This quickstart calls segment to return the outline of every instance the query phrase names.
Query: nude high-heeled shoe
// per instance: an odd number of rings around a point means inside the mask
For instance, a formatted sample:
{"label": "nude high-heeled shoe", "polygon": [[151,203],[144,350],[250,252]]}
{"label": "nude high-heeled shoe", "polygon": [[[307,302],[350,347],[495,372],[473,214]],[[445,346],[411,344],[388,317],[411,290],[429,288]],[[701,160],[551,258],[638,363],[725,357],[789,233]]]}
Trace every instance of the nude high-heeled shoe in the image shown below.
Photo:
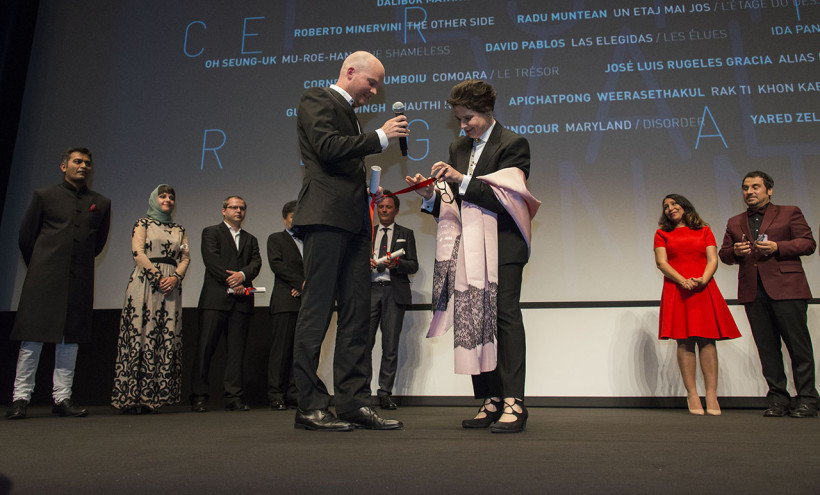
{"label": "nude high-heeled shoe", "polygon": [[701,416],[704,415],[704,410],[701,403],[699,395],[698,397],[687,397],[687,403],[688,409],[690,414]]}

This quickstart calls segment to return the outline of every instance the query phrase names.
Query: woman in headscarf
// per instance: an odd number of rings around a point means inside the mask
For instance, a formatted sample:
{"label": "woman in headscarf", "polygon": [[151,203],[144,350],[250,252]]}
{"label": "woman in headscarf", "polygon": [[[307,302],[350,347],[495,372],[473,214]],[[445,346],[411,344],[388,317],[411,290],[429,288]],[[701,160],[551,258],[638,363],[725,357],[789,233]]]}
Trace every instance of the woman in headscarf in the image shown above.
{"label": "woman in headscarf", "polygon": [[126,291],[124,306],[121,314],[112,402],[112,406],[126,414],[155,413],[163,406],[176,404],[180,402],[182,370],[181,284],[190,261],[187,235],[183,227],[173,222],[172,215],[175,205],[175,191],[170,185],[162,184],[150,194],[147,215],[137,221],[132,230],[132,253],[135,263]]}

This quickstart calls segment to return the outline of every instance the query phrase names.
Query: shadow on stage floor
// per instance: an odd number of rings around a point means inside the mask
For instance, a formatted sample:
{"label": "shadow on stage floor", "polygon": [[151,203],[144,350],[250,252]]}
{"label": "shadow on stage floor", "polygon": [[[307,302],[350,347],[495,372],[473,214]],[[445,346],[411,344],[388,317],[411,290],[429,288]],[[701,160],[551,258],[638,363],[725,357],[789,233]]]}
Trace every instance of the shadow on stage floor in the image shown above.
{"label": "shadow on stage floor", "polygon": [[384,416],[403,420],[405,430],[380,432],[361,430],[344,433],[309,432],[293,428],[294,411],[281,412],[260,408],[247,412],[210,411],[199,415],[180,405],[155,415],[125,416],[105,407],[92,407],[88,418],[52,418],[49,407],[35,406],[24,421],[0,421],[0,473],[12,479],[14,494],[58,493],[374,493],[518,494],[523,493],[817,493],[820,480],[820,424],[817,419],[764,418],[758,409],[729,409],[719,417],[694,417],[682,409],[531,408],[528,429],[522,434],[492,434],[486,430],[463,430],[459,422],[473,413],[473,408],[437,407],[405,407]]}

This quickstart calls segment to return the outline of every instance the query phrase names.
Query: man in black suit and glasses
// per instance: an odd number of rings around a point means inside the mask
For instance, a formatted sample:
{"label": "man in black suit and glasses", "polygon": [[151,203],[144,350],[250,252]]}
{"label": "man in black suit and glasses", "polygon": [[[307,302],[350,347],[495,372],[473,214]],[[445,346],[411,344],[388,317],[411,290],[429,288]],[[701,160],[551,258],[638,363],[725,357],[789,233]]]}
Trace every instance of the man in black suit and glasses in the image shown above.
{"label": "man in black suit and glasses", "polygon": [[205,412],[209,393],[209,375],[211,359],[221,336],[225,332],[227,357],[224,376],[225,409],[229,411],[246,411],[250,409],[243,401],[243,360],[250,318],[254,310],[253,294],[245,295],[245,287],[252,287],[252,281],[258,274],[261,268],[261,259],[256,238],[241,227],[247,208],[246,202],[239,196],[230,196],[223,201],[222,210],[223,222],[203,229],[201,250],[204,264],[206,269],[199,302],[200,333],[193,365],[191,403],[193,412]]}
{"label": "man in black suit and glasses", "polygon": [[[295,335],[294,356],[294,376],[299,395],[299,408],[296,413],[295,427],[309,430],[346,431],[358,427],[373,429],[395,429],[403,427],[399,421],[382,419],[368,404],[370,399],[368,349],[370,282],[369,268],[371,224],[369,214],[364,156],[380,152],[388,146],[389,140],[408,135],[406,117],[402,115],[388,120],[376,131],[363,133],[353,109],[364,104],[377,93],[385,74],[383,65],[370,53],[360,51],[352,54],[344,61],[337,83],[327,88],[311,88],[304,93],[298,106],[297,131],[304,172],[303,183],[292,223],[304,237],[305,287]],[[317,375],[320,351],[332,314],[334,302],[338,303],[337,333],[334,360],[334,387],[337,418],[328,409],[330,398],[327,388]]]}

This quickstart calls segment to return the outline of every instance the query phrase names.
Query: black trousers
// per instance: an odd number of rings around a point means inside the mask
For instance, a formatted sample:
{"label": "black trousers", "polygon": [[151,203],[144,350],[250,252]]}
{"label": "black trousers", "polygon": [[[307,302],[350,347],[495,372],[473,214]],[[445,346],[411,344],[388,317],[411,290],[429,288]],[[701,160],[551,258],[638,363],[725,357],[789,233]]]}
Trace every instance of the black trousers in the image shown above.
{"label": "black trousers", "polygon": [[788,406],[790,402],[790,395],[787,389],[787,377],[785,372],[781,347],[781,340],[785,344],[791,360],[798,404],[806,403],[818,406],[818,393],[815,387],[815,367],[813,349],[807,322],[807,300],[772,300],[765,291],[762,284],[758,284],[756,299],[744,306],[758,351],[764,377],[769,387],[767,398],[769,404],[780,404]]}
{"label": "black trousers", "polygon": [[337,331],[333,364],[334,398],[337,413],[349,412],[369,404],[370,388],[367,378],[371,367],[368,348],[370,285],[370,234],[367,226],[357,234],[326,226],[309,226],[305,231],[303,254],[306,281],[294,339],[294,376],[299,396],[299,407],[303,410],[328,408],[331,396],[317,373],[321,348],[332,314],[334,302],[338,303]]}
{"label": "black trousers", "polygon": [[497,347],[498,357],[496,370],[472,376],[475,399],[484,399],[492,397],[509,397],[524,398],[526,359],[526,338],[520,306],[520,296],[524,264],[506,264],[499,266],[497,309]]}
{"label": "black trousers", "polygon": [[224,375],[224,396],[227,402],[243,398],[243,368],[244,354],[250,320],[250,315],[236,311],[228,311],[201,309],[199,313],[200,332],[192,372],[192,400],[209,398],[209,376],[211,361],[223,332],[226,337],[226,350],[227,354]]}
{"label": "black trousers", "polygon": [[[370,324],[369,341],[368,347],[372,362],[372,350],[375,346],[377,330],[381,327],[382,356],[379,371],[378,388],[378,396],[391,396],[397,371],[398,357],[398,351],[403,321],[406,309],[405,305],[396,303],[393,296],[393,290],[391,286],[371,286]],[[372,369],[368,376],[368,384],[371,380]]]}
{"label": "black trousers", "polygon": [[298,312],[278,312],[272,315],[272,342],[269,355],[268,372],[268,397],[269,401],[284,400],[289,403],[296,402],[298,396],[293,375],[293,358],[294,336],[298,316]]}

